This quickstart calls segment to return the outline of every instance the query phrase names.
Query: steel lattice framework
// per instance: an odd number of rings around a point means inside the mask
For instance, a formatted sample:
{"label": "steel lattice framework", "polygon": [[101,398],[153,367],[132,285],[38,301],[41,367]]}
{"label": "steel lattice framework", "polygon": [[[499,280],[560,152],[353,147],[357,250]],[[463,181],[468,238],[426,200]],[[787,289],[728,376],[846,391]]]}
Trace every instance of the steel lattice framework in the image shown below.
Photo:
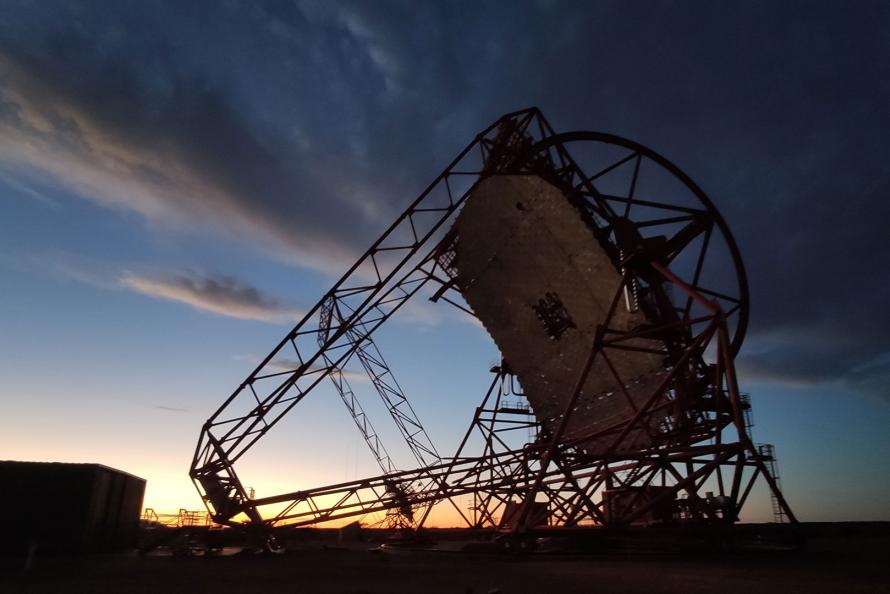
{"label": "steel lattice framework", "polygon": [[[410,527],[422,526],[435,502],[449,501],[470,527],[495,527],[517,533],[560,527],[688,520],[733,523],[759,477],[765,479],[781,512],[795,521],[770,471],[771,450],[752,443],[746,418],[750,403],[739,392],[733,361],[744,338],[748,315],[747,282],[739,253],[726,224],[704,192],[671,162],[639,144],[608,134],[590,132],[556,133],[537,108],[507,114],[480,133],[395,221],[228,398],[203,426],[190,473],[216,523],[235,525],[244,517],[253,525],[304,525],[380,512],[397,513]],[[508,361],[492,369],[494,378],[455,455],[443,459],[429,438],[371,335],[424,287],[436,302],[447,302],[474,316],[462,297],[455,262],[455,235],[447,226],[482,181],[496,176],[534,176],[559,189],[580,215],[623,279],[584,357],[585,362],[560,417],[544,426],[524,400]],[[379,476],[257,499],[249,496],[234,470],[240,458],[327,377],[334,384],[381,468]],[[399,470],[389,457],[342,371],[353,357],[359,362],[395,421],[419,467]],[[566,432],[593,367],[610,372],[634,411],[614,425],[585,432]],[[652,353],[665,362],[658,383],[641,399],[632,399],[618,363],[628,352]],[[614,324],[619,307],[643,310],[647,322],[631,329]],[[644,172],[657,172],[662,182],[643,187]],[[646,435],[644,447],[628,447],[632,436]],[[462,509],[456,498],[471,495],[472,509]],[[528,442],[517,446],[509,436],[528,434]],[[281,370],[281,360],[294,361],[291,369]],[[620,171],[626,182],[613,182]],[[481,452],[470,445],[481,440]]]}

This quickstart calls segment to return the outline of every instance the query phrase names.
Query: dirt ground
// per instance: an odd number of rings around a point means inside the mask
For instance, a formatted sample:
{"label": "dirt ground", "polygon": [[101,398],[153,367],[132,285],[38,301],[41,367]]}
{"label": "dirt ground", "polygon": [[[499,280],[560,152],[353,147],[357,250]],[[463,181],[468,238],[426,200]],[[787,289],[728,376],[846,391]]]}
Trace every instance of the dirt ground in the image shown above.
{"label": "dirt ground", "polygon": [[519,558],[501,555],[436,552],[387,552],[352,549],[318,549],[268,556],[189,557],[128,555],[38,558],[26,572],[18,559],[0,559],[0,593],[212,593],[216,594],[283,593],[352,593],[549,594],[578,592],[625,593],[714,593],[729,594],[890,592],[890,562],[884,540],[849,547],[844,545],[801,552],[777,551],[728,555],[715,553],[696,560],[679,554],[589,555],[535,555]]}

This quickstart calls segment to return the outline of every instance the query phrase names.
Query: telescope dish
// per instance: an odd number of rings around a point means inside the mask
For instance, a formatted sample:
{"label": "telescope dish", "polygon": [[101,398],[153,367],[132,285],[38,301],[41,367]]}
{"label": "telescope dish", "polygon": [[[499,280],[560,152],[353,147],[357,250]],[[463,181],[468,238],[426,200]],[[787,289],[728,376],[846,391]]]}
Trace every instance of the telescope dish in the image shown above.
{"label": "telescope dish", "polygon": [[[667,389],[674,397],[674,405],[657,409],[615,446],[604,432],[629,421],[659,387],[682,353],[714,316],[708,307],[670,285],[662,274],[652,272],[650,261],[663,265],[678,281],[713,301],[733,332],[732,353],[740,347],[747,322],[747,281],[736,246],[722,218],[704,193],[673,164],[641,145],[604,133],[576,132],[552,136],[525,150],[532,156],[518,162],[499,156],[501,170],[477,183],[452,226],[449,248],[444,253],[448,271],[463,296],[501,351],[506,369],[517,377],[537,419],[548,434],[559,433],[586,454],[601,454],[609,447],[618,452],[642,449],[661,441],[701,412],[700,376],[705,372],[705,349],[715,350],[709,342],[685,363],[684,380],[672,380]],[[624,336],[620,348],[606,349],[586,373],[587,354],[606,334]],[[690,443],[710,438],[714,431],[686,430],[681,439]],[[505,130],[506,146],[521,152],[528,140],[510,137]],[[577,396],[574,387],[583,372],[584,379]],[[571,417],[561,430],[559,425],[565,416]],[[571,157],[565,146],[573,142]]]}
{"label": "telescope dish", "polygon": [[[559,189],[535,175],[493,176],[482,181],[470,196],[454,224],[456,278],[460,291],[498,346],[510,371],[516,375],[539,422],[552,431],[560,420],[601,325],[611,316],[610,326],[628,332],[648,323],[642,311],[612,306],[616,294],[626,282],[577,210]],[[565,435],[569,438],[614,425],[634,414],[665,375],[664,356],[652,352],[626,351],[611,360],[618,373],[612,374],[604,357],[597,359],[587,379]],[[621,451],[648,445],[645,434],[639,432],[638,438],[623,441]],[[637,341],[639,348],[651,347],[649,341]]]}

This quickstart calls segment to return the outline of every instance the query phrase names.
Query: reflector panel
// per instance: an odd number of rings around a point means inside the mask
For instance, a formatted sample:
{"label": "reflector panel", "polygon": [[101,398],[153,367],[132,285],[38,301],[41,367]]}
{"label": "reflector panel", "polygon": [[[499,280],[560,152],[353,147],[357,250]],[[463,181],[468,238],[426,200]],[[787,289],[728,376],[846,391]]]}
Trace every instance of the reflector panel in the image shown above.
{"label": "reflector panel", "polygon": [[[548,431],[554,432],[565,411],[585,362],[593,347],[598,325],[603,324],[615,302],[610,328],[626,332],[646,323],[643,313],[627,311],[623,294],[623,280],[609,256],[580,214],[559,189],[536,176],[495,176],[482,181],[467,200],[454,224],[453,264],[458,288],[499,348],[507,364],[519,380],[537,418]],[[565,438],[577,438],[599,432],[629,419],[652,394],[666,374],[661,354],[610,349],[608,354],[614,373],[601,355],[596,358],[566,430]],[[650,441],[645,431],[635,431],[624,440],[622,450],[643,447]],[[584,442],[583,449],[593,453],[612,444],[607,436]],[[659,344],[649,340],[626,344],[651,349]]]}

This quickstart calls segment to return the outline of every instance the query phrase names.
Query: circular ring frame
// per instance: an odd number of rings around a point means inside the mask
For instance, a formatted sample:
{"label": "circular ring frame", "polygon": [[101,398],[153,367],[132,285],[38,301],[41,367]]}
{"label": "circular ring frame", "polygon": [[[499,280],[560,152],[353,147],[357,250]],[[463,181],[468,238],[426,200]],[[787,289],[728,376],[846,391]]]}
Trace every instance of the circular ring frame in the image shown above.
{"label": "circular ring frame", "polygon": [[[738,316],[730,346],[733,357],[737,354],[743,342],[747,329],[749,313],[749,292],[747,276],[738,247],[725,220],[707,195],[692,179],[673,163],[658,153],[636,142],[612,134],[592,131],[574,131],[552,135],[536,143],[532,148],[533,153],[543,152],[552,148],[575,142],[597,142],[622,147],[649,159],[662,167],[679,180],[698,200],[713,218],[727,246],[735,269],[739,303]],[[570,155],[566,149],[566,154]]]}

